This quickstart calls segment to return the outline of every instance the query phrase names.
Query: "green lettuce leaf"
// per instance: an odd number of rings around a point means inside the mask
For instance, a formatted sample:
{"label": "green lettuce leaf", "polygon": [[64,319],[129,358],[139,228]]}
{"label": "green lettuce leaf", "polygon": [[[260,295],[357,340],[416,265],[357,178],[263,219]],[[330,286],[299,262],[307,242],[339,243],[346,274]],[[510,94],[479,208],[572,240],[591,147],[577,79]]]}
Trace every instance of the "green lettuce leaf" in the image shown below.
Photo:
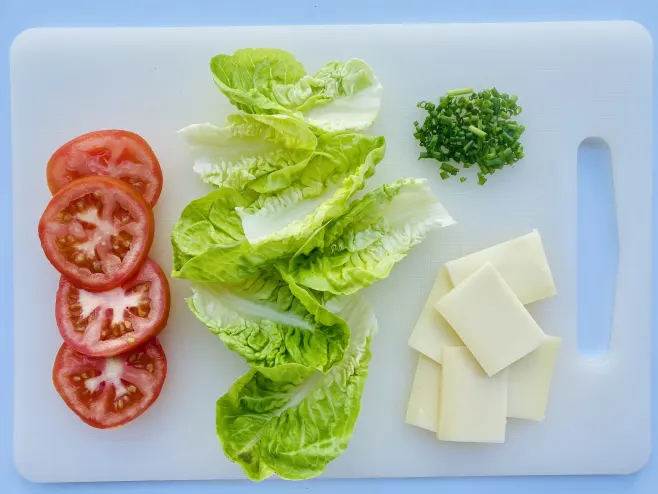
{"label": "green lettuce leaf", "polygon": [[352,296],[331,301],[332,309],[348,323],[353,335],[343,361],[325,374],[320,373],[291,375],[289,381],[271,380],[255,368],[236,381],[226,394],[217,401],[216,411],[217,433],[227,457],[240,465],[250,479],[260,481],[274,474],[285,479],[296,480],[307,479],[321,474],[328,464],[348,447],[360,409],[360,403],[370,359],[370,341],[377,328],[377,323],[371,307],[360,298]]}
{"label": "green lettuce leaf", "polygon": [[247,113],[261,113],[268,114],[289,112],[290,110],[279,104],[273,96],[275,86],[296,84],[306,73],[304,66],[291,54],[283,50],[275,49],[248,49],[237,50],[233,55],[217,55],[210,60],[210,67],[215,83],[228,98],[233,105]]}
{"label": "green lettuce leaf", "polygon": [[240,281],[256,272],[244,258],[248,248],[242,227],[242,221],[235,208],[249,205],[254,201],[256,193],[248,191],[239,192],[231,188],[221,188],[199,199],[193,201],[185,207],[172,230],[171,239],[173,250],[173,267],[172,276],[203,282],[211,282],[216,281],[231,282]]}
{"label": "green lettuce leaf", "polygon": [[189,126],[179,131],[191,147],[194,160],[193,170],[207,183],[220,187],[226,186],[241,190],[248,186],[259,192],[273,191],[283,188],[296,180],[300,171],[307,165],[317,145],[317,139],[309,127],[301,120],[285,115],[257,115],[238,114],[227,117],[226,127],[219,127],[208,123]]}
{"label": "green lettuce leaf", "polygon": [[280,380],[318,370],[324,373],[342,361],[349,341],[349,329],[342,319],[325,308],[322,304],[325,300],[322,295],[297,286],[291,281],[289,286],[274,270],[263,269],[256,275],[239,284],[196,284],[192,286],[193,294],[188,300],[188,305],[197,318],[224,342],[231,349],[246,359],[247,363],[269,378]]}
{"label": "green lettuce leaf", "polygon": [[314,76],[306,75],[303,66],[290,54],[281,50],[263,49],[237,50],[233,55],[218,55],[211,60],[211,68],[216,84],[235,106],[249,113],[290,113],[298,116],[322,131],[363,130],[372,125],[379,111],[381,104],[382,87],[372,70],[363,60],[351,59],[345,62],[332,61],[326,64]]}
{"label": "green lettuce leaf", "polygon": [[299,251],[305,252],[321,240],[322,231],[326,224],[346,211],[351,197],[364,186],[366,179],[374,173],[374,168],[383,158],[385,147],[384,138],[350,133],[328,133],[319,137],[316,153],[294,183],[276,192],[258,194],[247,189],[241,193],[224,187],[188,205],[174,227],[171,238],[174,250],[174,276],[200,282],[237,282],[255,274],[258,268],[272,263],[278,259],[291,256]]}
{"label": "green lettuce leaf", "polygon": [[413,247],[421,242],[432,228],[449,226],[455,223],[451,216],[433,194],[426,180],[412,179],[403,179],[374,190],[352,203],[347,213],[331,222],[323,232],[323,243],[307,255],[300,253],[293,258],[288,265],[281,263],[279,267],[298,283],[313,289],[338,294],[350,294],[370,285],[377,280],[386,278],[395,264],[406,256]]}

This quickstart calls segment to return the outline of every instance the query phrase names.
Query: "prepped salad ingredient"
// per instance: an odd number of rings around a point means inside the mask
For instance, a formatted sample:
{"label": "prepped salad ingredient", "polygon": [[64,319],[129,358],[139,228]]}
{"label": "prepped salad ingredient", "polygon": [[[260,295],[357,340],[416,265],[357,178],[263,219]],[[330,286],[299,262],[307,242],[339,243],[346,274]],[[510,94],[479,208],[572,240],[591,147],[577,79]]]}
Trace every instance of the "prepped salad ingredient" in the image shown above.
{"label": "prepped salad ingredient", "polygon": [[549,392],[558,351],[561,344],[561,339],[556,337],[548,336],[539,348],[510,366],[508,370],[509,385],[508,390],[508,405],[507,416],[522,419],[540,421],[545,418]]}
{"label": "prepped salad ingredient", "polygon": [[380,108],[382,87],[372,70],[363,60],[351,59],[345,62],[333,61],[326,64],[314,75],[308,75],[303,65],[290,53],[277,49],[240,49],[232,55],[221,54],[211,58],[210,67],[216,84],[234,106],[246,113],[255,114],[286,114],[295,116],[322,131],[364,130],[374,123]]}
{"label": "prepped salad ingredient", "polygon": [[527,304],[555,295],[556,291],[555,285],[539,232],[535,230],[530,233],[522,236],[449,262],[445,266],[455,287],[461,283],[483,265],[487,261],[491,262],[522,303]]}
{"label": "prepped salad ingredient", "polygon": [[406,423],[431,431],[436,433],[438,424],[442,366],[433,360],[420,353],[419,355],[411,393],[406,414]]}
{"label": "prepped salad ingredient", "polygon": [[310,250],[321,237],[320,233],[329,221],[345,212],[353,195],[364,187],[366,179],[374,174],[374,169],[384,156],[385,142],[382,137],[374,137],[353,133],[333,133],[320,135],[318,147],[322,149],[289,185],[275,192],[259,193],[223,187],[189,204],[183,211],[171,234],[174,253],[174,276],[200,282],[236,282],[258,273],[259,269],[296,253]]}
{"label": "prepped salad ingredient", "polygon": [[120,356],[104,358],[90,357],[77,352],[64,343],[57,354],[53,369],[53,381],[55,388],[68,407],[82,420],[90,426],[101,429],[114,428],[121,426],[143,414],[158,398],[167,373],[167,361],[163,350],[156,338],[142,346],[135,348]]}
{"label": "prepped salad ingredient", "polygon": [[214,81],[234,105],[248,114],[229,115],[224,128],[209,124],[191,125],[180,131],[192,149],[195,173],[218,189],[186,206],[172,232],[173,276],[194,281],[188,305],[197,318],[252,367],[216,404],[217,434],[227,457],[241,466],[248,478],[258,481],[275,474],[282,478],[298,480],[316,476],[348,446],[357,419],[370,356],[370,340],[378,325],[370,307],[353,293],[385,277],[431,229],[455,223],[431,191],[425,180],[403,179],[356,198],[385,155],[385,139],[354,132],[372,125],[380,107],[381,85],[364,61],[330,62],[310,77],[302,65],[288,52],[269,49],[246,49],[211,59]]}
{"label": "prepped salad ingredient", "polygon": [[441,314],[434,307],[435,303],[454,288],[445,267],[441,267],[438,272],[437,277],[411,335],[408,341],[409,346],[429,358],[441,365],[443,357],[443,349],[448,346],[463,346],[463,342]]}
{"label": "prepped salad ingredient", "polygon": [[166,325],[170,307],[170,298],[168,282],[161,268],[153,261],[149,259],[141,267],[136,276],[125,282],[119,287],[104,292],[91,292],[78,288],[65,278],[61,278],[56,298],[56,318],[60,334],[69,347],[84,355],[96,357],[110,357],[124,353],[156,336]]}
{"label": "prepped salad ingredient", "polygon": [[273,379],[279,379],[281,373],[318,370],[326,372],[342,361],[349,342],[350,332],[345,321],[327,309],[323,304],[322,295],[305,289],[283,279],[276,270],[264,270],[239,284],[196,284],[192,286],[193,296],[188,299],[189,307],[198,318],[232,350],[244,357],[248,364]]}
{"label": "prepped salad ingredient", "polygon": [[162,171],[155,155],[144,139],[130,131],[106,130],[87,133],[67,142],[54,153],[47,165],[48,186],[54,195],[46,207],[38,226],[40,242],[48,260],[62,274],[56,296],[55,311],[57,325],[64,342],[56,357],[52,373],[54,387],[70,409],[90,426],[103,429],[119,427],[139,416],[155,402],[163,386],[167,367],[165,354],[155,336],[166,326],[170,308],[170,295],[168,282],[161,268],[148,257],[154,234],[154,218],[151,206],[157,202],[163,183]]}
{"label": "prepped salad ingredient", "polygon": [[236,114],[227,116],[225,127],[219,127],[209,123],[191,125],[180,130],[192,152],[194,160],[193,170],[207,183],[219,187],[230,187],[240,190],[248,187],[258,192],[271,192],[284,188],[299,178],[301,172],[309,162],[318,144],[318,139],[309,127],[302,120],[286,115],[259,115]]}
{"label": "prepped salad ingredient", "polygon": [[508,383],[506,370],[493,377],[487,376],[467,348],[462,346],[444,348],[437,438],[444,441],[501,443],[505,441],[507,409],[507,399]]}
{"label": "prepped salad ingredient", "polygon": [[[545,418],[551,382],[561,339],[545,335],[524,306],[521,297],[530,302],[555,294],[555,287],[539,234],[536,230],[529,234],[450,262],[440,269],[435,283],[409,340],[409,345],[419,352],[419,360],[407,411],[406,423],[430,430],[436,430],[439,440],[469,442],[504,442],[506,417],[540,421]],[[438,409],[433,422],[430,410]],[[502,272],[515,286],[510,288]],[[451,267],[455,275],[451,281],[449,274]],[[434,316],[429,312],[432,308],[436,308]],[[436,367],[430,365],[430,358]]]}
{"label": "prepped salad ingredient", "polygon": [[330,222],[321,233],[322,239],[317,241],[319,245],[308,254],[299,253],[292,258],[287,267],[283,266],[295,281],[310,288],[335,294],[350,294],[370,285],[377,280],[386,278],[396,263],[405,257],[413,247],[421,242],[429,231],[437,227],[447,227],[456,222],[432,193],[425,179],[403,179],[391,184],[384,185],[351,203],[346,213]]}
{"label": "prepped salad ingredient", "polygon": [[152,209],[142,196],[121,180],[107,177],[86,177],[74,181],[62,189],[51,199],[40,220],[38,230],[42,247],[51,264],[66,278],[77,287],[90,291],[104,291],[117,287],[136,274],[147,257],[154,236],[154,222]]}
{"label": "prepped salad ingredient", "polygon": [[258,481],[275,474],[284,479],[299,480],[314,477],[320,474],[328,464],[345,450],[351,438],[360,409],[360,401],[368,371],[368,365],[371,357],[370,342],[377,329],[377,322],[370,306],[356,294],[348,297],[331,300],[327,307],[346,321],[351,331],[351,339],[343,360],[324,374],[301,372],[284,381],[268,379],[254,368],[236,381],[226,394],[217,401],[217,432],[227,457],[240,465],[250,479]]}
{"label": "prepped salad ingredient", "polygon": [[468,348],[488,375],[493,376],[516,361],[538,348],[544,340],[546,335],[490,262],[486,262],[482,267],[437,302],[436,308],[448,322]]}
{"label": "prepped salad ingredient", "polygon": [[47,180],[50,191],[54,194],[75,180],[88,176],[104,176],[120,179],[134,188],[153,206],[157,203],[163,184],[163,177],[159,162],[152,149],[144,139],[133,132],[122,130],[102,130],[87,133],[77,137],[61,146],[52,156],[47,165]]}
{"label": "prepped salad ingredient", "polygon": [[428,114],[422,125],[418,121],[414,122],[415,130],[414,135],[424,149],[419,155],[419,159],[430,158],[440,162],[441,177],[445,179],[460,174],[459,165],[468,168],[476,164],[479,168],[478,182],[481,186],[487,181],[487,177],[506,166],[514,164],[525,156],[519,139],[526,128],[514,120],[523,110],[517,103],[517,96],[501,93],[495,88],[475,92],[471,87],[447,91],[446,96],[441,96],[438,104],[425,101],[418,103],[418,107],[424,109]]}

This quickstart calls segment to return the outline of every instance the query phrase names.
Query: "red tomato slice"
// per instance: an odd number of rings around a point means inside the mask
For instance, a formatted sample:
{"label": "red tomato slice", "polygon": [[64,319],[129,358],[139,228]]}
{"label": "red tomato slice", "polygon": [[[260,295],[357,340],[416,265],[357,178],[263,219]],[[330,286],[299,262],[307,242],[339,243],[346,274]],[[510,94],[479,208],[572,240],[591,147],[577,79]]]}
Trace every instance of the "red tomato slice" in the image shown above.
{"label": "red tomato slice", "polygon": [[154,236],[154,221],[152,209],[142,196],[120,180],[106,177],[89,177],[77,180],[61,190],[51,199],[41,218],[38,229],[42,247],[51,264],[65,277],[79,288],[91,291],[103,291],[117,287],[136,274],[147,257]]}
{"label": "red tomato slice", "polygon": [[163,180],[162,171],[158,160],[150,146],[140,135],[124,130],[102,130],[84,134],[64,144],[51,157],[47,166],[47,179],[50,192],[54,194],[73,181],[86,176],[106,176],[119,179],[129,184],[144,196],[152,207],[156,204],[162,189]]}
{"label": "red tomato slice", "polygon": [[161,391],[167,372],[167,363],[165,353],[156,338],[120,357],[98,358],[86,356],[75,351],[65,343],[60,348],[56,357],[53,369],[53,383],[58,393],[71,410],[90,426],[102,429],[119,427],[136,418],[146,411],[157,399]]}
{"label": "red tomato slice", "polygon": [[122,286],[103,292],[90,292],[77,288],[62,276],[56,298],[56,318],[59,330],[65,342],[76,351],[89,356],[100,357],[108,357],[118,355],[144,343],[158,334],[165,326],[168,318],[170,306],[170,296],[168,282],[161,268],[153,261],[149,259],[142,266],[137,275],[126,282]]}

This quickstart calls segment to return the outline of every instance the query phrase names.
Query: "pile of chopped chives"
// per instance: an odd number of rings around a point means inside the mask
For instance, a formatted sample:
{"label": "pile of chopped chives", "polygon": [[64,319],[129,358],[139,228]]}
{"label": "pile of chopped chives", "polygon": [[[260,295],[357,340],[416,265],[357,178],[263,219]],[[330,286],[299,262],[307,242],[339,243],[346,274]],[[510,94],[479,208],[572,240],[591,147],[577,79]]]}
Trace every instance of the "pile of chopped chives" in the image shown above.
{"label": "pile of chopped chives", "polygon": [[[486,175],[491,175],[505,166],[514,164],[525,156],[519,139],[525,130],[524,126],[517,123],[513,118],[521,113],[522,109],[517,103],[517,97],[506,93],[499,93],[496,88],[475,93],[471,87],[447,91],[446,95],[441,97],[438,105],[424,101],[417,106],[427,111],[428,115],[421,126],[418,121],[414,122],[415,130],[414,135],[425,150],[420,154],[419,159],[431,158],[440,162],[440,176],[444,179],[458,175],[460,170],[450,162],[469,168],[476,163],[479,167],[478,182],[482,186],[487,180]],[[466,177],[460,177],[461,182],[465,182]]]}

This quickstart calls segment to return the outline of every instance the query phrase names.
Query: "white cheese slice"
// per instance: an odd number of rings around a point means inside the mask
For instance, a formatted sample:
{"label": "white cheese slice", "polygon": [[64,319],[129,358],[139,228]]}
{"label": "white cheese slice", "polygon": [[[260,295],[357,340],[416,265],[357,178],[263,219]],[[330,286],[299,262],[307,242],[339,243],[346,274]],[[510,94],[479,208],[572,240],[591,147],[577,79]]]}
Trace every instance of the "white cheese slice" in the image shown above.
{"label": "white cheese slice", "polygon": [[439,399],[441,379],[441,366],[434,361],[420,354],[418,360],[415,376],[406,414],[406,423],[434,432],[437,430]]}
{"label": "white cheese slice", "polygon": [[409,346],[428,357],[439,363],[442,363],[443,348],[447,346],[463,346],[463,343],[441,314],[435,309],[435,304],[453,288],[447,270],[443,267],[438,270],[437,278],[424,306],[408,342]]}
{"label": "white cheese slice", "polygon": [[539,233],[535,230],[531,233],[447,263],[446,267],[455,287],[461,283],[486,262],[491,262],[524,305],[556,294],[556,289],[552,275]]}
{"label": "white cheese slice", "polygon": [[502,371],[492,378],[486,375],[466,347],[448,347],[444,350],[437,438],[444,441],[501,443],[505,441],[507,409],[507,371]]}
{"label": "white cheese slice", "polygon": [[549,392],[558,350],[561,345],[561,338],[549,336],[539,348],[510,366],[508,370],[508,417],[539,421],[544,419],[548,401]]}
{"label": "white cheese slice", "polygon": [[492,376],[537,348],[545,339],[545,334],[491,263],[487,262],[467,279],[438,301],[436,308],[442,314],[474,356],[488,375]]}

